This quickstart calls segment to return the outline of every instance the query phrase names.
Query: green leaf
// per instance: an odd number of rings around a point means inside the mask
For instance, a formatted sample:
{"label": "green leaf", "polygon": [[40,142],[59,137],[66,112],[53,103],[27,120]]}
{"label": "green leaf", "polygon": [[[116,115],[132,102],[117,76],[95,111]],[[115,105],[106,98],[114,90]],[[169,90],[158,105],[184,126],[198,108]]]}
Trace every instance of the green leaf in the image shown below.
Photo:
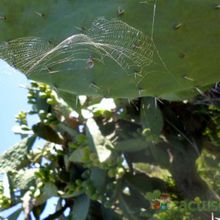
{"label": "green leaf", "polygon": [[106,184],[106,178],[107,176],[105,171],[101,169],[97,168],[92,168],[91,171],[91,177],[90,177],[95,187],[99,192],[103,192],[105,190]]}
{"label": "green leaf", "polygon": [[106,147],[111,146],[111,142],[106,138],[103,136],[96,122],[93,118],[87,120],[87,125],[86,123],[87,129],[87,135],[89,143],[89,146],[96,151],[97,154],[100,162],[104,162],[105,161],[110,157],[111,153],[111,151]]}
{"label": "green leaf", "polygon": [[6,172],[16,170],[18,170],[26,166],[30,163],[29,159],[27,157],[28,152],[33,145],[35,141],[36,137],[35,136],[31,136],[31,137],[26,138],[21,141],[5,152],[4,154],[0,155],[0,172]]}
{"label": "green leaf", "polygon": [[62,122],[60,122],[57,127],[63,131],[67,133],[69,133],[67,134],[74,138],[76,138],[76,137],[78,134],[76,130],[70,127],[64,123]]}
{"label": "green leaf", "polygon": [[111,209],[104,208],[102,205],[101,212],[102,210],[102,215],[104,220],[122,220],[123,218],[122,216],[116,213]]}
{"label": "green leaf", "polygon": [[139,219],[138,214],[135,210],[134,208],[130,203],[132,202],[129,202],[129,197],[122,194],[121,194],[119,198],[119,201],[120,207],[122,210],[124,215],[128,218],[130,219],[128,220],[140,220],[140,217]]}
{"label": "green leaf", "polygon": [[[155,162],[156,163],[162,167],[167,168],[169,168],[171,165],[170,158],[169,154],[167,150],[168,149],[167,147],[167,143],[161,143],[157,145],[151,147],[150,150],[152,156],[152,160],[153,158]],[[173,144],[172,146],[174,146]]]}
{"label": "green leaf", "polygon": [[34,125],[33,124],[32,130],[33,128],[34,133],[40,137],[48,141],[59,144],[63,144],[63,139],[54,129],[49,126],[42,123],[38,123]]}
{"label": "green leaf", "polygon": [[152,191],[153,189],[152,183],[151,182],[150,177],[149,177],[142,173],[137,173],[139,174],[126,174],[124,177],[125,182],[130,186],[134,188],[141,193],[145,193],[149,191]]}
{"label": "green leaf", "polygon": [[78,99],[76,95],[60,90],[59,91],[58,93],[59,95],[71,108],[76,109],[77,109],[78,106],[77,105]]}
{"label": "green leaf", "polygon": [[141,138],[135,138],[127,139],[120,141],[117,142],[114,147],[116,151],[129,152],[139,151],[145,149],[149,148],[150,147],[148,146],[153,144],[147,141],[143,138],[139,137]]}
{"label": "green leaf", "polygon": [[[134,220],[138,220],[142,219],[144,220],[147,218],[143,218],[143,215],[146,210],[148,210],[148,214],[150,214],[150,203],[145,197],[141,191],[136,187],[134,187],[134,185],[128,183],[124,177],[122,188],[122,191],[119,196],[119,205],[122,210],[124,215],[129,219]],[[144,180],[144,182],[138,184],[143,184],[141,185],[147,184],[147,179],[143,180],[145,179],[141,179],[142,182]],[[140,179],[136,181],[138,182],[137,183],[141,180]]]}
{"label": "green leaf", "polygon": [[35,178],[35,172],[39,169],[32,168],[31,169],[21,170],[19,170],[17,174],[14,176],[12,180],[14,188],[18,188],[22,190],[23,190],[30,186],[32,182]]}
{"label": "green leaf", "polygon": [[83,195],[78,197],[74,200],[74,204],[72,212],[72,220],[86,220],[87,215],[88,215],[90,204],[90,200],[87,196]]}
{"label": "green leaf", "polygon": [[124,176],[124,181],[127,185],[135,190],[141,194],[144,195],[148,192],[150,192],[156,189],[160,189],[162,191],[166,190],[166,186],[165,183],[160,180],[156,178],[152,178],[142,173],[131,174],[129,173]]}
{"label": "green leaf", "polygon": [[141,105],[141,120],[143,128],[144,129],[149,129],[149,130],[152,135],[159,136],[163,127],[163,117],[161,112],[158,106],[156,105],[154,97],[144,97],[146,98],[142,98]]}
{"label": "green leaf", "polygon": [[84,148],[79,148],[74,151],[73,152],[70,156],[69,159],[69,161],[79,163],[84,163],[89,160],[90,150],[86,147],[82,147]]}

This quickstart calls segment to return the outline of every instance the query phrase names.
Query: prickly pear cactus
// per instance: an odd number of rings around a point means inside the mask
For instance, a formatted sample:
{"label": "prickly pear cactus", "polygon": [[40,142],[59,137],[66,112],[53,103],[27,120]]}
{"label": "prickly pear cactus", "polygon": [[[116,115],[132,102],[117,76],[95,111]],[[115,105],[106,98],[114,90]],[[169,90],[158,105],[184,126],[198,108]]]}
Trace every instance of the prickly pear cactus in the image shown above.
{"label": "prickly pear cactus", "polygon": [[[0,1],[0,28],[1,32],[0,57],[26,73],[28,77],[37,81],[45,82],[55,87],[59,91],[74,94],[99,95],[105,96],[134,98],[140,96],[154,96],[173,99],[190,97],[205,87],[219,80],[219,46],[218,41],[220,34],[218,27],[220,19],[219,7],[210,0],[191,1],[187,0],[181,1],[162,1],[114,0],[110,3],[99,0],[92,2],[88,0],[78,1],[57,1],[51,0],[45,5],[44,1]],[[25,38],[36,35],[36,38]],[[107,19],[99,19],[103,16]]]}

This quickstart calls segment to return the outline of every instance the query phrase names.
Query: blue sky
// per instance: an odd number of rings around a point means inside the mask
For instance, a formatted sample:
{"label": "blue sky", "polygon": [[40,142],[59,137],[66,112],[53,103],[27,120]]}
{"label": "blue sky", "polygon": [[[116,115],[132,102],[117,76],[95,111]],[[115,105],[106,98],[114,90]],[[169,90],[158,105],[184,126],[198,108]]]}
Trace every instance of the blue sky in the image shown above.
{"label": "blue sky", "polygon": [[[1,139],[0,146],[0,154],[6,150],[20,140],[19,135],[15,135],[12,131],[12,128],[15,124],[15,115],[21,110],[27,110],[30,108],[28,105],[26,100],[27,90],[21,87],[21,85],[27,86],[28,82],[25,76],[11,67],[6,63],[0,59],[0,101],[1,105],[0,110],[0,135]],[[0,213],[4,216],[11,212],[7,212]],[[18,219],[22,219],[22,215],[21,217]]]}
{"label": "blue sky", "polygon": [[0,59],[0,101],[1,105],[0,110],[0,135],[1,139],[0,146],[0,154],[21,139],[18,135],[13,134],[12,128],[15,124],[15,115],[21,110],[27,110],[31,108],[28,106],[26,96],[28,91],[20,86],[22,85],[27,86],[28,82],[25,76],[11,67],[6,63]]}
{"label": "blue sky", "polygon": [[[15,117],[18,112],[22,110],[27,112],[30,108],[30,105],[27,104],[27,89],[23,88],[28,85],[28,80],[23,74],[11,67],[4,61],[0,60],[0,101],[1,105],[0,110],[0,135],[1,139],[0,146],[0,153],[4,152],[7,149],[12,146],[20,140],[20,136],[16,135],[12,132],[12,128],[15,124]],[[45,217],[49,214],[53,213],[57,200],[56,198],[52,198],[49,203],[49,205],[45,211],[41,218]],[[0,214],[4,216],[7,216],[9,212],[7,211]],[[18,220],[24,219],[24,215],[21,215]],[[32,123],[35,119],[32,119]]]}

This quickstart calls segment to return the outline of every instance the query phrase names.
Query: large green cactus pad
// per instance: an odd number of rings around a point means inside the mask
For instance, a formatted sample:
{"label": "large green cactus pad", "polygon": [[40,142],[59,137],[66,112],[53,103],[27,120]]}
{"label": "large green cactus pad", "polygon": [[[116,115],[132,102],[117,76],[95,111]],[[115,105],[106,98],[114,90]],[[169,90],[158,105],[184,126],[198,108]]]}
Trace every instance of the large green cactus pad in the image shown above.
{"label": "large green cactus pad", "polygon": [[[46,49],[52,48],[72,35],[83,33],[86,37],[93,21],[100,17],[105,16],[110,22],[113,17],[122,20],[138,32],[146,36],[141,38],[145,47],[148,40],[152,49],[146,56],[152,52],[151,62],[139,69],[137,63],[130,68],[125,67],[111,56],[100,57],[100,50],[94,50],[93,45],[83,49],[84,64],[88,63],[89,59],[96,61],[93,68],[86,68],[80,62],[73,66],[67,62],[53,69],[54,74],[50,74],[51,70],[44,63],[58,62],[61,57],[54,56],[48,60],[43,60],[44,67],[31,68],[28,75],[29,78],[51,84],[61,91],[75,94],[98,95],[117,97],[126,97],[131,98],[141,96],[155,96],[174,99],[187,97],[196,93],[197,88],[203,88],[220,80],[219,68],[220,46],[218,42],[220,35],[219,23],[220,15],[219,7],[210,0],[185,0],[181,1],[161,0],[156,1],[120,0],[105,1],[99,0],[92,1],[86,0],[48,0],[46,5],[43,0],[20,0],[15,2],[11,0],[2,0],[0,4],[0,40],[9,43],[0,45],[1,50],[10,49],[10,40],[22,37],[33,36],[43,38],[49,45]],[[120,35],[117,30],[110,31],[115,41],[111,41],[111,45],[121,46],[117,41],[122,35],[121,43],[123,48],[128,49],[123,40],[126,34]],[[22,68],[13,62],[16,51],[11,50],[12,60],[0,53],[1,58],[8,60],[18,68]],[[97,32],[100,38],[104,32]]]}

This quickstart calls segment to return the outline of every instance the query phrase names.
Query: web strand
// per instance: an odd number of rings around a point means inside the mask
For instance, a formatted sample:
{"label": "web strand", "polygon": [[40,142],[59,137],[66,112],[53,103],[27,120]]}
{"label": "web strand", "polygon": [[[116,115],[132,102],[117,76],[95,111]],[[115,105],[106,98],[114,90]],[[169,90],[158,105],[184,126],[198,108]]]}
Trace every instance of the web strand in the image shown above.
{"label": "web strand", "polygon": [[151,38],[145,35],[140,31],[117,19],[108,20],[104,18],[99,18],[94,21],[90,29],[84,34],[72,35],[53,48],[50,44],[39,38],[21,38],[5,43],[0,44],[0,57],[9,63],[27,74],[31,74],[34,72],[48,71],[48,73],[56,73],[67,70],[70,71],[72,70],[93,68],[95,64],[94,61],[102,63],[109,59],[119,65],[123,70],[128,71],[134,67],[143,68],[149,65],[153,62],[153,54],[154,46]]}

